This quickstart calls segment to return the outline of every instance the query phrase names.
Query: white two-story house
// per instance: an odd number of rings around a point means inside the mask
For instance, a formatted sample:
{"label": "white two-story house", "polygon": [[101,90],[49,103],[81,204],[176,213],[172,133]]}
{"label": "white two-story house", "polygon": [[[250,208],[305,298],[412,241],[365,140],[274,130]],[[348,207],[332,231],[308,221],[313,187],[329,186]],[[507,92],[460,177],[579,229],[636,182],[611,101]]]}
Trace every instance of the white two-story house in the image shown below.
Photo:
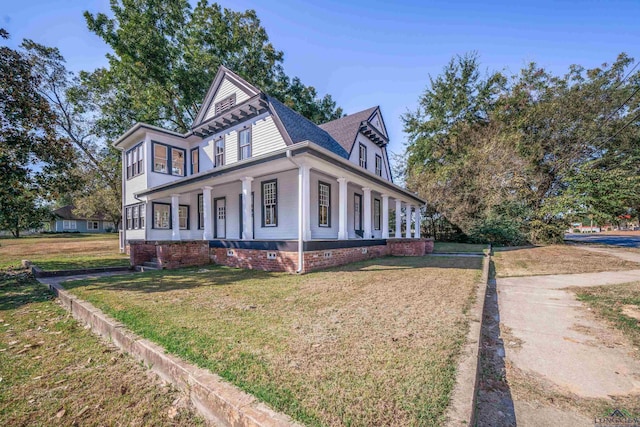
{"label": "white two-story house", "polygon": [[[140,123],[135,125],[113,144],[122,152],[124,238],[131,248],[133,264],[149,258],[159,258],[163,266],[195,264],[186,259],[171,264],[167,253],[178,259],[177,252],[185,254],[184,241],[197,248],[181,258],[193,257],[204,263],[204,247],[209,248],[208,259],[224,264],[276,270],[303,271],[389,253],[388,245],[398,239],[420,239],[420,208],[425,201],[393,183],[387,151],[388,135],[378,106],[318,126],[225,68],[221,66],[206,96],[190,132],[183,134]],[[153,246],[162,246],[162,250],[152,257]],[[182,252],[170,249],[182,246]],[[391,215],[397,220],[390,224]]]}

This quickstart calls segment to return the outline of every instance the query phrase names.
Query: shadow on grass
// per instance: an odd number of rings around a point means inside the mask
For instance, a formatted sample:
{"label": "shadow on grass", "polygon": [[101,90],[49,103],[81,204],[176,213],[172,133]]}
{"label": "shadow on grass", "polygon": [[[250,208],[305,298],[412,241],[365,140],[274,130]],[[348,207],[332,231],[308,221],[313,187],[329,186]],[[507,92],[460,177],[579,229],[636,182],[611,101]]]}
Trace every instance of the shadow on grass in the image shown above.
{"label": "shadow on grass", "polygon": [[395,271],[411,269],[424,268],[461,269],[467,269],[480,270],[482,267],[482,257],[468,257],[442,256],[432,257],[428,256],[414,257],[390,256],[363,261],[323,270],[325,272],[332,272],[340,271],[344,272],[355,271]]}
{"label": "shadow on grass", "polygon": [[31,303],[35,303],[47,301],[53,299],[53,295],[48,290],[48,289],[31,276],[23,273],[19,274],[12,274],[0,272],[0,311],[14,310]]}

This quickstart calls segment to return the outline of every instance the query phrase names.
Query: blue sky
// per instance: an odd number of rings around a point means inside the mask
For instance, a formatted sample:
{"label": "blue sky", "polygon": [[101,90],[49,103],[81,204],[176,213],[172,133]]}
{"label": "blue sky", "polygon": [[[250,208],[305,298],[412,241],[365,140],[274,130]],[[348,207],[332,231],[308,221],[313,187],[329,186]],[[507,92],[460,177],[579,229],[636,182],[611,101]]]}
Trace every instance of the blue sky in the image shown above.
{"label": "blue sky", "polygon": [[[640,1],[492,1],[369,1],[225,0],[220,4],[233,10],[255,9],[276,48],[284,51],[286,73],[300,77],[305,84],[315,86],[320,94],[330,93],[347,114],[380,104],[391,138],[390,151],[401,152],[405,141],[400,115],[415,106],[428,81],[429,74],[436,76],[452,56],[470,51],[478,51],[484,68],[515,73],[532,60],[556,73],[564,73],[572,63],[592,67],[612,61],[623,51],[640,61]],[[109,12],[109,2],[105,0],[24,0],[5,3],[0,11],[0,25],[11,33],[10,46],[16,46],[25,37],[60,49],[72,70],[90,70],[106,64],[104,43],[86,29],[82,11]]]}

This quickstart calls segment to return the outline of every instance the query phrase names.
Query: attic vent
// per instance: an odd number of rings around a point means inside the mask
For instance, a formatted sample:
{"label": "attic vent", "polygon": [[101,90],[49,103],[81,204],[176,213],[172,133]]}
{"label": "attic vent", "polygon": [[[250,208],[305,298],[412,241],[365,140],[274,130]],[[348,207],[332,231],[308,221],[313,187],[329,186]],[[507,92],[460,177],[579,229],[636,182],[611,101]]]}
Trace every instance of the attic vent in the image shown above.
{"label": "attic vent", "polygon": [[225,111],[230,109],[235,106],[236,102],[236,95],[235,93],[230,96],[220,101],[215,104],[215,115],[217,115]]}

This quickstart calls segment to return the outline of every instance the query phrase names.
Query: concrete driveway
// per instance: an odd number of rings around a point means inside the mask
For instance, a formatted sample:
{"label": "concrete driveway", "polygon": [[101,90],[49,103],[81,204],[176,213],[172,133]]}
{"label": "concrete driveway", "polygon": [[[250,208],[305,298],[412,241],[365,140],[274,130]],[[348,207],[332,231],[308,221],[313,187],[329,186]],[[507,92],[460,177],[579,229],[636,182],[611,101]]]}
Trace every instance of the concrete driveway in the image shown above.
{"label": "concrete driveway", "polygon": [[588,243],[612,245],[617,246],[631,248],[640,248],[640,234],[620,234],[618,235],[594,233],[596,234],[565,234],[565,240],[569,241],[573,241],[581,243]]}

